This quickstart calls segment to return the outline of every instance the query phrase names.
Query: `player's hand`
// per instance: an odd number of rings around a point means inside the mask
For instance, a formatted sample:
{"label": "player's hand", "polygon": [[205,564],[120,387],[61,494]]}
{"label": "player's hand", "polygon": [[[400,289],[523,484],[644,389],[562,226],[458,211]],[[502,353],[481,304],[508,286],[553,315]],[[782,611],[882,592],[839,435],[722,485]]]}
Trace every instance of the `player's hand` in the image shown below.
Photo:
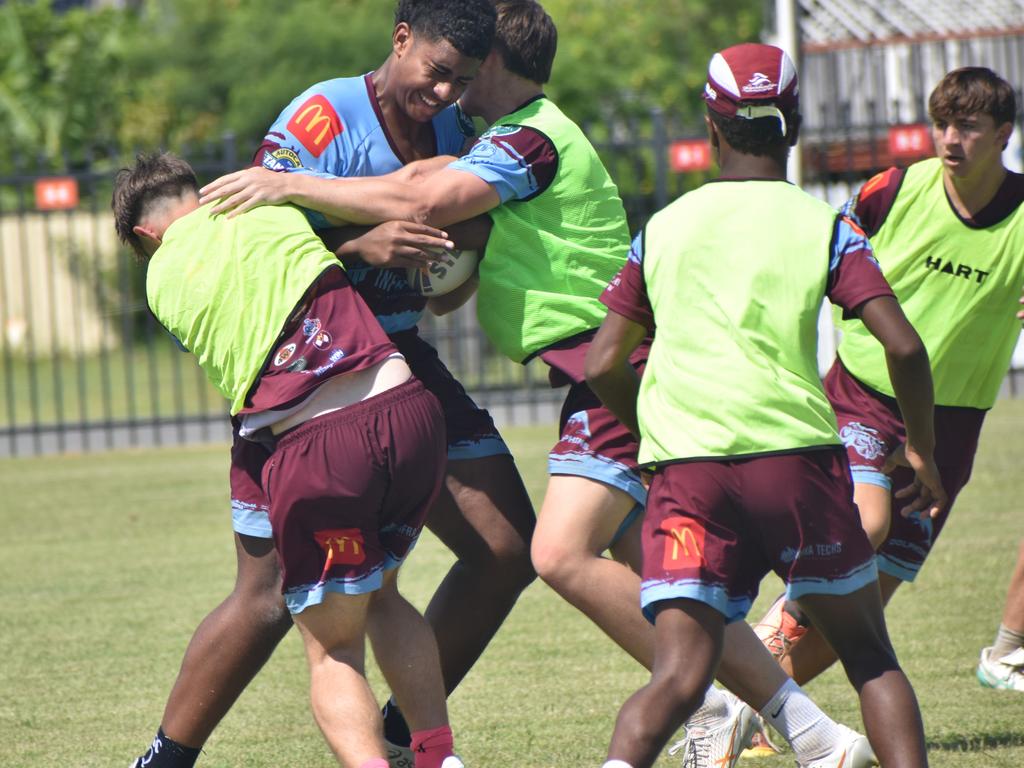
{"label": "player's hand", "polygon": [[358,238],[348,243],[348,248],[356,250],[364,261],[373,266],[381,268],[391,268],[426,267],[440,259],[440,253],[432,249],[454,249],[454,244],[448,237],[446,232],[423,224],[403,221],[391,221],[380,224]]}
{"label": "player's hand", "polygon": [[895,496],[898,500],[909,499],[908,503],[899,512],[904,518],[919,514],[926,514],[932,518],[936,517],[948,506],[948,498],[943,486],[937,466],[931,453],[923,454],[917,452],[909,443],[902,446],[907,465],[914,470],[915,476],[914,480],[910,485],[896,491]]}
{"label": "player's hand", "polygon": [[253,208],[264,205],[272,205],[288,202],[288,173],[272,171],[261,167],[254,167],[222,176],[200,189],[200,204],[204,205],[210,202],[220,200],[211,210],[211,214],[227,213],[229,219]]}
{"label": "player's hand", "polygon": [[[1024,308],[1023,310],[1018,311],[1016,315],[1017,319],[1024,321]],[[1019,304],[1024,305],[1024,294],[1019,300]]]}

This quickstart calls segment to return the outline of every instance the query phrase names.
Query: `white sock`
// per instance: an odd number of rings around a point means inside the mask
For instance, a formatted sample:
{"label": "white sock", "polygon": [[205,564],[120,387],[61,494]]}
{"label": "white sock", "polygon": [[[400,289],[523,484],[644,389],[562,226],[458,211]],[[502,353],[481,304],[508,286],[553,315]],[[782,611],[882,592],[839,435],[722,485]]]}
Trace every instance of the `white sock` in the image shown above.
{"label": "white sock", "polygon": [[824,758],[834,750],[842,735],[836,723],[821,710],[793,680],[789,679],[772,697],[760,713],[789,743],[801,764],[809,763]]}
{"label": "white sock", "polygon": [[632,768],[632,766],[624,761],[618,760],[610,760],[603,764],[602,768]]}
{"label": "white sock", "polygon": [[724,693],[711,684],[706,693],[703,702],[686,723],[687,727],[694,727],[703,728],[717,724],[731,713],[728,700]]}

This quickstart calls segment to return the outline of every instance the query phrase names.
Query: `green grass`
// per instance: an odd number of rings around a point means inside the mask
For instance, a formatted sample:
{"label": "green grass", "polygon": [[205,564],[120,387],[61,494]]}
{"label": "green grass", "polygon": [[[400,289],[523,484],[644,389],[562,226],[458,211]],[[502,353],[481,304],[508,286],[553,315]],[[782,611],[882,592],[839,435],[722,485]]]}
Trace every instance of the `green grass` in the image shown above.
{"label": "green grass", "polygon": [[[4,586],[0,609],[0,765],[11,768],[71,765],[81,768],[124,765],[146,746],[160,720],[163,704],[194,626],[232,587],[234,572],[226,478],[228,451],[222,447],[0,460],[0,573]],[[1024,765],[1024,696],[982,690],[972,676],[979,648],[992,642],[1022,527],[1018,500],[1024,492],[1017,449],[1024,426],[1024,401],[1005,401],[990,416],[974,476],[919,582],[899,592],[890,611],[893,640],[922,702],[933,767],[1008,768]],[[461,752],[471,768],[557,768],[601,765],[618,707],[646,676],[581,616],[540,583],[527,591],[486,655],[451,699],[451,714]],[[208,768],[300,766],[322,768],[335,765],[308,712],[306,672],[298,637],[292,632],[209,742],[199,764]],[[427,534],[403,574],[403,588],[421,608],[450,562],[450,555]],[[538,502],[545,483],[544,461],[553,428],[510,429],[510,439],[533,498]],[[855,695],[835,669],[808,687],[813,696],[837,719],[860,727]],[[793,766],[791,754],[749,763],[754,768]],[[755,613],[778,591],[778,581],[770,576]],[[374,686],[382,697],[386,690],[374,672]],[[658,768],[678,763],[665,757]]]}

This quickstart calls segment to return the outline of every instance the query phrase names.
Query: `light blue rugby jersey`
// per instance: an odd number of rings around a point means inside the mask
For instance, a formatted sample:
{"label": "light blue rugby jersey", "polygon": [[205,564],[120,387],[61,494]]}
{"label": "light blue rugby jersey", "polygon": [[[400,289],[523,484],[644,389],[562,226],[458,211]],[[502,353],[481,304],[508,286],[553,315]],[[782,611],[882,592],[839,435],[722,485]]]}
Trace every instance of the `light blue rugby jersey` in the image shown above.
{"label": "light blue rugby jersey", "polygon": [[[254,162],[272,170],[308,173],[327,178],[379,176],[398,170],[407,162],[400,155],[386,127],[376,99],[371,77],[369,73],[362,76],[329,80],[315,84],[292,101],[275,120],[256,153]],[[390,334],[415,327],[427,301],[411,289],[405,279],[405,269],[377,269],[361,263],[348,268],[350,280],[372,309],[385,331]],[[438,155],[459,155],[467,139],[474,135],[473,123],[455,104],[439,112],[432,120]],[[308,211],[307,215],[315,230],[329,225],[320,213]]]}

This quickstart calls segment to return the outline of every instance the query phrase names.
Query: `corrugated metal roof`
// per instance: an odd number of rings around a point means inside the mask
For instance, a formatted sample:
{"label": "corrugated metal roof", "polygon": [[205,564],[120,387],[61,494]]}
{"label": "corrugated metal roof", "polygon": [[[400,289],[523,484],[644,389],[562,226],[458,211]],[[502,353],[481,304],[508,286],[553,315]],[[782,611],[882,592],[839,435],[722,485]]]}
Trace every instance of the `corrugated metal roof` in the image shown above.
{"label": "corrugated metal roof", "polygon": [[1019,29],[1024,26],[1024,0],[798,0],[802,38],[805,45],[825,45],[855,42],[867,43],[895,38],[956,37],[998,30]]}

